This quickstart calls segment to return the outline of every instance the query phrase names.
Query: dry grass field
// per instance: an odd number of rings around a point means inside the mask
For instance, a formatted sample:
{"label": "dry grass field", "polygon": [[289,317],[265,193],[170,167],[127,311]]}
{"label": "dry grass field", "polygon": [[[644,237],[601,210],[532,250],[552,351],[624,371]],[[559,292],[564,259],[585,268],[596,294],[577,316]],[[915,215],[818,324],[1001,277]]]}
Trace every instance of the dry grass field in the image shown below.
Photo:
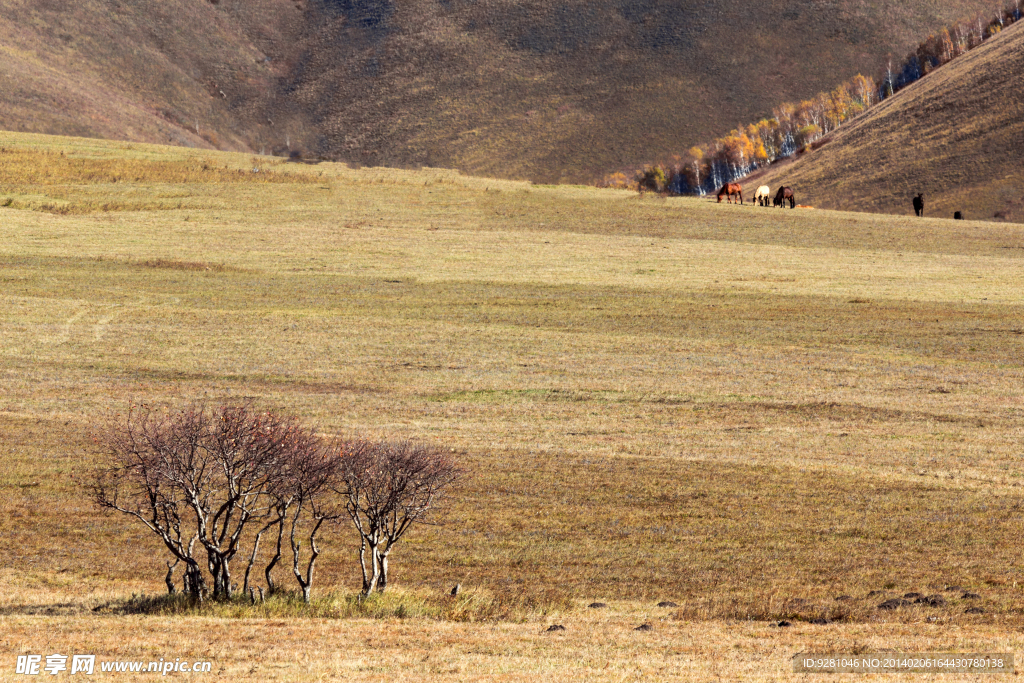
{"label": "dry grass field", "polygon": [[[102,659],[208,658],[220,680],[586,680],[781,680],[790,675],[790,658],[799,651],[1013,651],[1022,644],[1024,593],[1021,560],[1024,297],[1024,226],[823,211],[776,211],[567,186],[553,187],[466,177],[448,172],[295,164],[248,155],[0,133],[0,649],[0,679],[13,678],[16,654],[95,653]],[[313,605],[222,606],[197,614],[132,615],[131,595],[163,591],[162,553],[148,534],[94,508],[75,481],[98,460],[93,427],[132,399],[174,404],[199,396],[214,400],[254,397],[339,434],[417,438],[453,448],[472,472],[452,497],[444,525],[417,530],[393,553],[393,595],[359,606],[355,534],[343,528],[331,535],[319,566]],[[945,605],[878,610],[879,602],[911,592],[944,595]],[[457,599],[444,596],[456,581],[464,586]]]}

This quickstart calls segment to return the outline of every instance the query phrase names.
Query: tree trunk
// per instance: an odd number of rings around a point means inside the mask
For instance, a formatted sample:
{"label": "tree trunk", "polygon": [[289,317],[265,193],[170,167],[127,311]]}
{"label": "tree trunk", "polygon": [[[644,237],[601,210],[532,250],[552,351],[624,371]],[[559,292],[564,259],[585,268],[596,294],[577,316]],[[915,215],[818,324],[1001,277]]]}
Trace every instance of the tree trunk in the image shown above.
{"label": "tree trunk", "polygon": [[224,558],[221,562],[222,591],[222,597],[228,599],[232,598],[233,588],[231,582],[231,577],[228,559]]}
{"label": "tree trunk", "polygon": [[278,525],[278,533],[274,555],[266,567],[264,571],[267,584],[267,594],[272,595],[278,591],[271,574],[273,569],[280,560],[282,553],[281,551],[282,547],[283,531],[285,522],[283,514]]}
{"label": "tree trunk", "polygon": [[208,562],[208,568],[213,580],[213,584],[212,597],[216,600],[221,596],[223,588],[222,581],[222,576],[220,570],[220,565],[216,556],[217,555],[211,553]]}
{"label": "tree trunk", "polygon": [[386,589],[388,582],[388,555],[390,548],[388,550],[380,554],[378,564],[380,568],[380,576],[377,587],[378,592],[383,593]]}
{"label": "tree trunk", "polygon": [[369,544],[369,549],[371,561],[371,572],[368,580],[364,580],[364,588],[363,593],[364,597],[368,597],[373,591],[377,589],[381,574],[380,555],[378,551],[378,546],[374,544]]}
{"label": "tree trunk", "polygon": [[295,540],[295,530],[298,519],[298,514],[292,523],[291,543],[293,552],[293,572],[302,590],[304,602],[309,605],[310,599],[310,592],[315,564],[320,552],[316,542],[316,536],[324,520],[323,518],[318,518],[309,533],[310,557],[304,575],[299,569],[301,544]]}
{"label": "tree trunk", "polygon": [[173,574],[174,570],[180,561],[180,559],[176,559],[173,564],[169,562],[167,564],[168,569],[165,578],[165,583],[168,589],[168,593],[171,595],[175,594],[176,590],[173,580]]}
{"label": "tree trunk", "polygon": [[368,595],[370,591],[370,576],[371,572],[367,570],[366,555],[367,542],[365,537],[361,537],[361,543],[359,556],[362,575],[362,595]]}
{"label": "tree trunk", "polygon": [[221,600],[230,598],[232,593],[230,581],[230,577],[229,560],[221,553],[214,551],[208,551],[210,555],[209,563],[209,569],[214,581],[213,590],[213,598],[217,600]]}
{"label": "tree trunk", "polygon": [[249,580],[251,571],[254,565],[257,555],[262,535],[269,527],[264,527],[257,535],[254,540],[252,553],[246,567],[244,574],[242,590],[243,594],[249,593],[250,589]]}
{"label": "tree trunk", "polygon": [[191,599],[196,602],[201,602],[206,589],[205,582],[200,565],[193,559],[187,559],[184,582],[185,592],[188,593]]}

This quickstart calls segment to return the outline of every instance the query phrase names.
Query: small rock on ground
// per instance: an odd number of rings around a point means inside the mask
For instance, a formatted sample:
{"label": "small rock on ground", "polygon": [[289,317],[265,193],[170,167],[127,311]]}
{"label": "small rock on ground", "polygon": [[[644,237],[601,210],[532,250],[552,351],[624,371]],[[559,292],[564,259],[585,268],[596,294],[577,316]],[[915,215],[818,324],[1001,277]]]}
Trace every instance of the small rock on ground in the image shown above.
{"label": "small rock on ground", "polygon": [[917,604],[926,604],[933,607],[941,607],[946,605],[947,603],[946,599],[941,595],[937,594],[920,597],[913,601]]}

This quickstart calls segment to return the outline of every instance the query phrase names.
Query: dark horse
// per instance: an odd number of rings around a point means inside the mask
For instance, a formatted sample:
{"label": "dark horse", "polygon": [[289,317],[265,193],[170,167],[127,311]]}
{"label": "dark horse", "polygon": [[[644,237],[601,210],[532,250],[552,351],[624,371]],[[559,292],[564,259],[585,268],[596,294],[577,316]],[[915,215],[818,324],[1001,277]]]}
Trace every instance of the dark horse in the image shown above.
{"label": "dark horse", "polygon": [[913,205],[915,212],[916,216],[923,216],[924,207],[923,194],[919,194],[913,198]]}
{"label": "dark horse", "polygon": [[733,196],[737,196],[741,205],[743,203],[742,196],[742,189],[740,184],[734,183],[725,183],[717,194],[718,203],[721,203],[723,197],[727,197],[728,203],[732,203]]}
{"label": "dark horse", "polygon": [[782,186],[784,187],[780,187],[773,201],[773,206],[778,207],[783,207],[787,199],[791,209],[795,208],[795,199],[793,191],[790,187]]}

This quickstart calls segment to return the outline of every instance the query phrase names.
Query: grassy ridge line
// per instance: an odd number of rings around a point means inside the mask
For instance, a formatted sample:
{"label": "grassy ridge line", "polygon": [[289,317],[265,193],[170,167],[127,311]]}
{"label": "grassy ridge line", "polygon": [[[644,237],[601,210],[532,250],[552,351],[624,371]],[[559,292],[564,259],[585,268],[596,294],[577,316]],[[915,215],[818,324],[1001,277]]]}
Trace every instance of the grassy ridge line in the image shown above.
{"label": "grassy ridge line", "polygon": [[[61,178],[61,174],[46,168],[57,157],[66,156],[64,169],[75,173],[70,161],[75,160],[90,169],[103,168],[109,173],[120,172],[128,178],[133,173],[142,175],[137,182],[164,182],[178,177],[172,171],[192,169],[205,163],[214,173],[223,169],[250,171],[254,167],[287,172],[287,176],[299,182],[308,182],[303,177],[330,178],[362,184],[452,184],[475,188],[520,189],[531,187],[529,182],[468,176],[451,169],[421,169],[414,171],[402,169],[372,167],[352,168],[345,164],[304,161],[292,163],[278,157],[241,152],[200,150],[162,144],[17,132],[0,130],[0,149],[11,156],[4,159],[3,168],[8,181],[20,180],[26,184],[38,183],[51,184]],[[196,174],[186,180],[190,183],[214,182],[221,176]],[[257,174],[246,176],[246,182],[261,184],[266,180]],[[104,176],[89,177],[88,182],[102,182]]]}

